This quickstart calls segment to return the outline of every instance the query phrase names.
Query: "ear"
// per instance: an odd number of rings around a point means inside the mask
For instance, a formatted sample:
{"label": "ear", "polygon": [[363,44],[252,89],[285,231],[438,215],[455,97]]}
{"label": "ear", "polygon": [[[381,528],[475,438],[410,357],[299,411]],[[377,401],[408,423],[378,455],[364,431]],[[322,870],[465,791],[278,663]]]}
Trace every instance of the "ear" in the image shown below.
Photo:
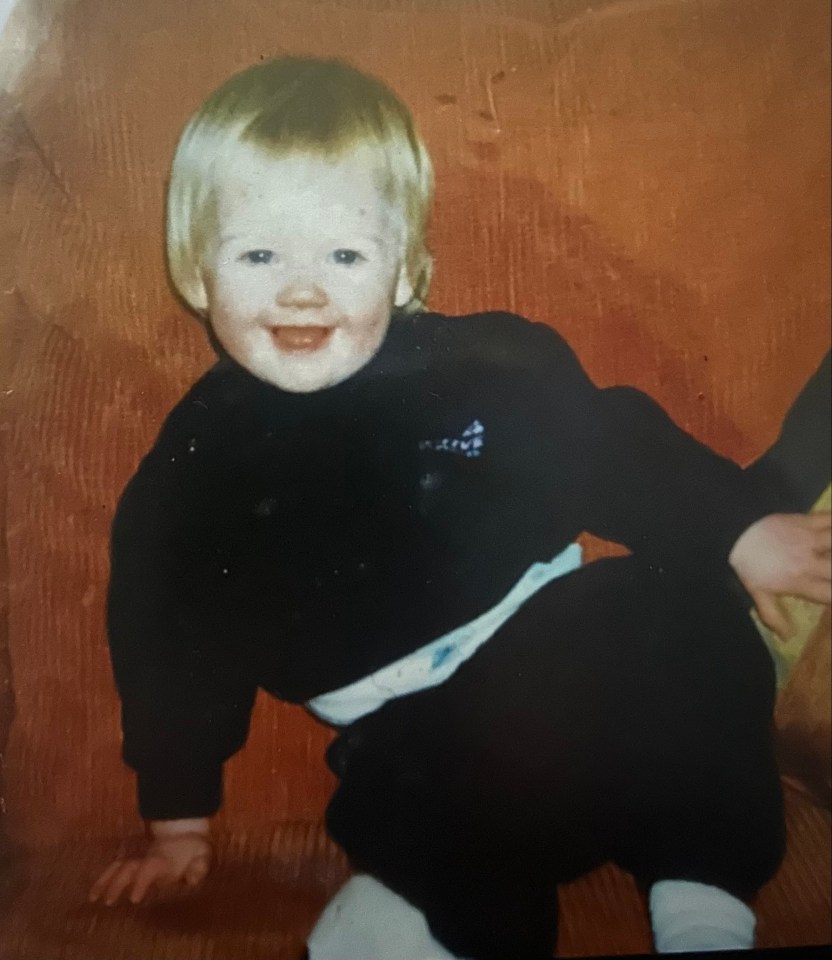
{"label": "ear", "polygon": [[412,299],[414,294],[413,287],[408,276],[406,265],[403,264],[400,268],[395,291],[394,303],[396,307],[403,307]]}
{"label": "ear", "polygon": [[204,286],[200,284],[196,286],[191,297],[189,299],[189,303],[196,312],[203,316],[207,315],[208,301]]}
{"label": "ear", "polygon": [[204,316],[207,314],[208,304],[208,289],[206,281],[206,275],[204,269],[195,269],[192,281],[189,285],[188,294],[188,301],[194,310]]}

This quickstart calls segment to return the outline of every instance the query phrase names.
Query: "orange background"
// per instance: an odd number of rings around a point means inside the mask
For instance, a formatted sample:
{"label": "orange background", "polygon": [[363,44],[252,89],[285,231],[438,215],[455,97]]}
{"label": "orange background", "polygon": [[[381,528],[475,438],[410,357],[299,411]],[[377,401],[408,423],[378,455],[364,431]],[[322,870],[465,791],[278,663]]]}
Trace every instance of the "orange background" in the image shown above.
{"label": "orange background", "polygon": [[[744,463],[772,442],[786,408],[829,345],[829,0],[594,0],[468,0],[345,0],[333,3],[274,1],[69,0],[18,88],[0,99],[0,313],[6,527],[1,653],[7,645],[17,709],[5,756],[7,831],[28,848],[43,848],[88,835],[118,836],[136,828],[132,777],[119,760],[118,714],[103,630],[109,524],[119,492],[154,437],[164,414],[212,359],[202,331],[174,299],[166,284],[162,252],[163,182],[179,129],[200,100],[232,71],[283,52],[339,55],[386,79],[412,107],[435,161],[438,187],[431,243],[437,266],[431,306],[451,313],[503,307],[552,323],[567,336],[597,383],[633,383],[656,397],[685,428]],[[319,758],[328,734],[298,709],[260,701],[249,746],[229,764],[224,825],[241,831],[265,822],[318,819],[330,785]],[[8,724],[8,690],[0,703],[0,724]]]}

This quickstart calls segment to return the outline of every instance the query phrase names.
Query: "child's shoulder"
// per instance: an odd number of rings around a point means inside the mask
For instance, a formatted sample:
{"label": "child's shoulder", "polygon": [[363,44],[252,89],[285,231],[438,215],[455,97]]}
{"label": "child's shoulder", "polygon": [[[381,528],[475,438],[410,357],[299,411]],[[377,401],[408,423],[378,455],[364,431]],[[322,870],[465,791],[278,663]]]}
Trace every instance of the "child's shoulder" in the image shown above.
{"label": "child's shoulder", "polygon": [[452,315],[436,312],[422,312],[403,318],[399,321],[410,325],[417,339],[429,342],[447,349],[473,347],[480,345],[522,349],[530,345],[536,345],[546,338],[553,343],[566,343],[555,329],[548,324],[531,320],[514,312],[493,310],[461,315]]}
{"label": "child's shoulder", "polygon": [[532,336],[542,328],[550,330],[557,335],[553,329],[546,324],[531,320],[514,312],[503,310],[488,310],[469,314],[453,315],[437,312],[419,312],[403,319],[425,334],[441,337],[446,336],[460,339],[471,337],[481,338],[485,336],[514,339]]}
{"label": "child's shoulder", "polygon": [[561,335],[550,324],[530,320],[513,312],[503,311],[488,311],[472,314],[453,316],[437,313],[421,313],[405,319],[412,327],[414,338],[420,349],[429,349],[435,355],[456,357],[489,363],[520,365],[528,369],[557,366],[575,361],[574,353]]}
{"label": "child's shoulder", "polygon": [[235,424],[247,409],[258,409],[256,394],[260,382],[230,361],[221,358],[196,381],[166,415],[159,431],[155,447],[165,451],[169,448],[177,450],[184,444],[192,447],[198,438],[205,438],[234,432]]}

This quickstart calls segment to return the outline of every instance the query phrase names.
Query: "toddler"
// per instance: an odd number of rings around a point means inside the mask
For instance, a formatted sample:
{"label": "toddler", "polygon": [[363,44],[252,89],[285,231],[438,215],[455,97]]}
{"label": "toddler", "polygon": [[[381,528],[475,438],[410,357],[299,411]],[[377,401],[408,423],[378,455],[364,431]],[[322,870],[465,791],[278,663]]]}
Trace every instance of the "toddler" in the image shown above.
{"label": "toddler", "polygon": [[[223,763],[245,743],[256,689],[306,707],[339,731],[326,757],[340,782],[327,811],[328,830],[349,856],[356,875],[329,905],[309,939],[310,960],[545,960],[556,948],[558,885],[612,859],[647,888],[658,950],[751,946],[755,918],[745,902],[776,870],[784,848],[781,797],[769,734],[774,694],[773,665],[747,613],[748,599],[798,593],[829,602],[829,519],[782,514],[788,496],[776,481],[754,479],[677,428],[649,398],[630,388],[597,389],[554,329],[500,311],[452,318],[425,310],[431,265],[424,238],[432,187],[431,163],[405,107],[384,85],[339,61],[289,57],[244,70],[211,95],[185,128],[173,164],[168,203],[168,255],[174,287],[204,321],[220,360],[177,404],[123,495],[114,521],[108,619],[113,666],[122,704],[124,760],[137,772],[140,814],[149,821],[150,844],[144,857],[112,863],[92,888],[91,899],[141,901],[151,887],[200,882],[210,863],[209,818],[220,806]],[[585,530],[624,545],[632,554],[581,566],[576,539]]]}

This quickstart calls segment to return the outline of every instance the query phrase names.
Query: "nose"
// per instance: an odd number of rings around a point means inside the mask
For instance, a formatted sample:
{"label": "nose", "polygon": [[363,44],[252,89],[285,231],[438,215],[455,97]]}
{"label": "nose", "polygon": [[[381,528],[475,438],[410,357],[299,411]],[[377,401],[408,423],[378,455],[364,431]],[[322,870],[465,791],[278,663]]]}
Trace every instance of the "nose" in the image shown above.
{"label": "nose", "polygon": [[327,305],[328,297],[322,287],[310,278],[294,277],[283,284],[277,293],[276,300],[279,307],[300,309],[321,308]]}

